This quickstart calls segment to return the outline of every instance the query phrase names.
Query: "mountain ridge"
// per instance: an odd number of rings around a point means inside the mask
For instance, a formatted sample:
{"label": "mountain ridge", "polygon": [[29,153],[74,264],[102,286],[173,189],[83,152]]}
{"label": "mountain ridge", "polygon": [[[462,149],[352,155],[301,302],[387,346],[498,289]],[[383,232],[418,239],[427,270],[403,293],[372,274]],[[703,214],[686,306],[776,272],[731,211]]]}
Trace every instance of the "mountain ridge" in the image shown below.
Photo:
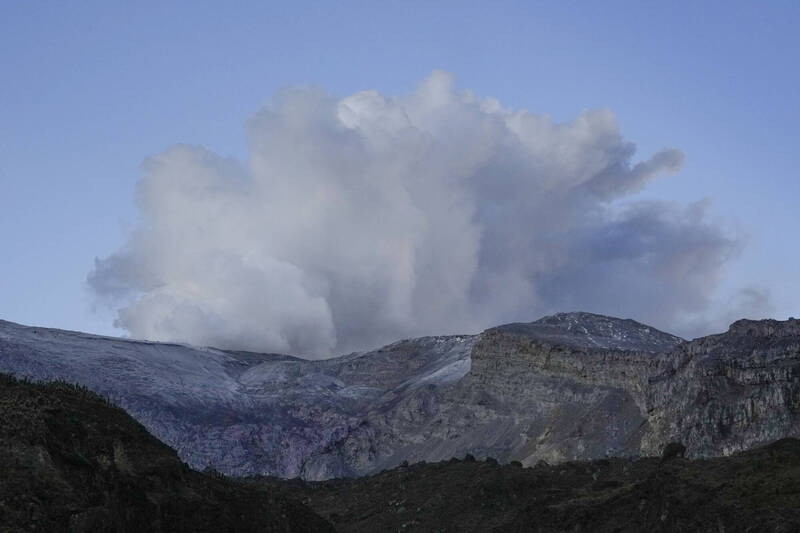
{"label": "mountain ridge", "polygon": [[475,335],[432,336],[399,341],[375,350],[315,361],[277,354],[262,354],[120,339],[0,322],[0,370],[38,380],[61,379],[83,384],[128,410],[158,437],[177,450],[190,465],[238,475],[260,474],[315,479],[369,474],[408,461],[438,461],[469,454],[528,464],[618,456],[657,455],[667,441],[684,440],[691,457],[723,455],[800,433],[800,333],[796,321],[737,321],[724,333],[687,341],[635,321],[585,313],[560,313],[530,323],[499,326]]}
{"label": "mountain ridge", "polygon": [[504,324],[493,329],[527,335],[558,344],[565,344],[583,348],[630,350],[659,352],[670,350],[686,340],[631,319],[623,319],[585,312],[566,312],[546,316],[533,322]]}

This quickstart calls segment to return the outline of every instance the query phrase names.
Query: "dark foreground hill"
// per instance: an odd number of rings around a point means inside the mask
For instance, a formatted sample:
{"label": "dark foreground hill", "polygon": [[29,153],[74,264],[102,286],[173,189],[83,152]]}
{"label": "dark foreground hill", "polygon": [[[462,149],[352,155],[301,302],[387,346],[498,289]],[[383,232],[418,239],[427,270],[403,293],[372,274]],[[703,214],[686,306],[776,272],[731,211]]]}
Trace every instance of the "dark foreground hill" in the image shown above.
{"label": "dark foreground hill", "polygon": [[0,374],[0,531],[83,532],[307,532],[332,531],[330,524],[303,505],[276,494],[274,490],[243,486],[216,475],[207,475],[189,469],[170,448],[153,437],[125,412],[85,389],[63,383],[33,384]]}
{"label": "dark foreground hill", "polygon": [[644,532],[787,533],[800,531],[800,440],[784,439],[767,446],[729,457],[709,459],[649,458],[636,460],[612,459],[521,468],[520,464],[498,465],[495,461],[455,460],[431,464],[422,463],[390,470],[370,477],[313,482],[250,478],[249,483],[273,488],[299,499],[327,518],[342,532],[412,531],[417,532],[463,532],[467,531],[633,533]]}

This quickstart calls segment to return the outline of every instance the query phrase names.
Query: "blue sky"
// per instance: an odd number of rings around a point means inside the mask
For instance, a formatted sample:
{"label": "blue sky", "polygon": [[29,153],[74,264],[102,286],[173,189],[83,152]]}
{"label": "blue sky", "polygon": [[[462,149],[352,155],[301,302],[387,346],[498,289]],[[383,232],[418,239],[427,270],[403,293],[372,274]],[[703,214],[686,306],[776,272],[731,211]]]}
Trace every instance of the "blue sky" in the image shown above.
{"label": "blue sky", "polygon": [[726,295],[744,286],[769,289],[773,317],[800,314],[798,230],[800,108],[798,104],[800,3],[794,2],[434,2],[235,2],[80,2],[0,2],[0,269],[0,318],[23,323],[115,334],[113,310],[96,306],[85,281],[96,260],[119,250],[137,221],[134,191],[142,161],[176,143],[200,144],[225,157],[248,160],[245,123],[281,86],[314,85],[340,98],[368,88],[389,96],[409,93],[436,68],[453,73],[457,86],[500,101],[503,106],[548,114],[556,121],[569,121],[586,109],[608,108],[615,114],[623,136],[638,146],[636,161],[668,146],[683,149],[687,159],[681,172],[654,180],[638,198],[691,202],[710,197],[712,219],[748,237],[739,258],[726,264],[713,305],[725,305]]}

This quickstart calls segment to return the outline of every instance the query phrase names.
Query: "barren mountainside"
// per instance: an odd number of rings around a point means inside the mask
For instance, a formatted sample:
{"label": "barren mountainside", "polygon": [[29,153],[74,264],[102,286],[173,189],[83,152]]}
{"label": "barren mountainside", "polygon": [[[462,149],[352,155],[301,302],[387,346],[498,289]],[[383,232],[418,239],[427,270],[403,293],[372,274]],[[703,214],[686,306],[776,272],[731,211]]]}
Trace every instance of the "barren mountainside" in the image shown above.
{"label": "barren mountainside", "polygon": [[501,326],[478,334],[403,340],[377,350],[320,361],[309,361],[285,355],[247,353],[95,336],[73,332],[27,327],[0,321],[0,371],[41,380],[58,378],[85,385],[123,407],[159,438],[177,450],[181,458],[196,468],[212,467],[224,473],[239,475],[257,474],[314,479],[370,474],[405,462],[438,461],[469,454],[532,465],[541,459],[550,462],[659,454],[667,441],[683,441],[691,458],[725,455],[800,433],[800,321],[738,321],[726,333],[686,341],[637,322],[584,313],[564,313],[530,323]]}

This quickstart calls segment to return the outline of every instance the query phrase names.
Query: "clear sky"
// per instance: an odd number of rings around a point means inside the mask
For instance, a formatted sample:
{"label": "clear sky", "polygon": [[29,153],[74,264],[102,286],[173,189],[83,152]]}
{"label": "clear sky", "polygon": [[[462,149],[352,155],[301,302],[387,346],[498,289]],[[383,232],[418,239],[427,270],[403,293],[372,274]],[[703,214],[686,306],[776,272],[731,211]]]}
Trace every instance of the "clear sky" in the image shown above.
{"label": "clear sky", "polygon": [[685,164],[678,173],[653,180],[638,198],[688,202],[711,198],[710,217],[720,226],[747,236],[737,258],[726,263],[711,305],[722,306],[743,286],[768,291],[770,315],[779,318],[800,314],[800,173],[800,106],[798,102],[800,79],[800,2],[224,2],[2,1],[0,11],[0,318],[22,323],[113,334],[114,310],[95,305],[86,281],[95,261],[120,249],[137,222],[134,192],[143,160],[177,143],[200,145],[224,157],[248,161],[245,123],[283,86],[317,86],[339,98],[370,88],[389,96],[409,94],[436,68],[453,74],[457,86],[497,100],[505,107],[550,115],[554,121],[570,121],[587,109],[611,109],[625,138],[637,144],[636,162],[668,146],[685,152]]}

